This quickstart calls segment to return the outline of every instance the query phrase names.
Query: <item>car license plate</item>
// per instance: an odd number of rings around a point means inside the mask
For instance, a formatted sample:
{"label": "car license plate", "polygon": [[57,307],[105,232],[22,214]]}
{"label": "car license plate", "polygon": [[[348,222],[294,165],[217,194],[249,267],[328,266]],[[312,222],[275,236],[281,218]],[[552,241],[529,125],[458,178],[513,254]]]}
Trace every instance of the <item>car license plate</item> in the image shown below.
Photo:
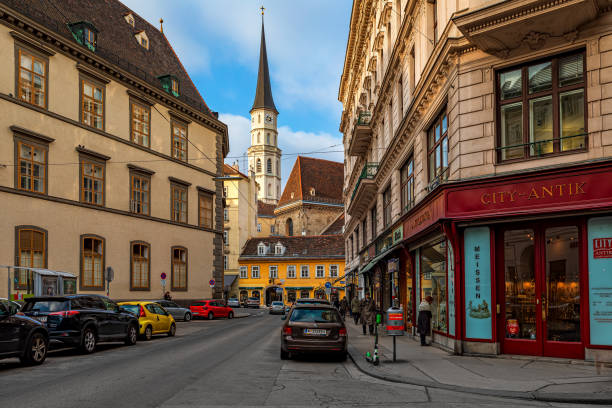
{"label": "car license plate", "polygon": [[327,333],[325,329],[304,329],[303,332],[304,335],[317,336],[325,336]]}
{"label": "car license plate", "polygon": [[41,322],[44,323],[48,322],[47,321],[47,316],[36,316],[35,318]]}

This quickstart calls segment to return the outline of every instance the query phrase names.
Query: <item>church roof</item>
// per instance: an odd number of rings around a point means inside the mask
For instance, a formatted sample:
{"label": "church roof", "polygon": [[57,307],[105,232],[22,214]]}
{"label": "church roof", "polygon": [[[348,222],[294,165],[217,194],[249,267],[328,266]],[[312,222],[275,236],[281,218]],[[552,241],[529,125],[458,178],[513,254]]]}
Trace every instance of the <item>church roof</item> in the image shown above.
{"label": "church roof", "polygon": [[321,234],[322,235],[331,235],[342,234],[345,221],[345,219],[344,212],[342,212],[331,224],[327,226]]}
{"label": "church roof", "polygon": [[267,108],[273,110],[278,113],[273,100],[267,57],[264,26],[263,21],[262,22],[260,52],[258,76],[256,92],[254,102],[251,110],[259,108]]}
{"label": "church roof", "polygon": [[300,200],[336,204],[342,204],[343,167],[343,163],[308,157],[298,156],[284,189],[278,204],[277,208]]}
{"label": "church roof", "polygon": [[277,207],[273,204],[267,204],[260,200],[258,200],[257,207],[257,215],[260,217],[274,217],[274,209]]}

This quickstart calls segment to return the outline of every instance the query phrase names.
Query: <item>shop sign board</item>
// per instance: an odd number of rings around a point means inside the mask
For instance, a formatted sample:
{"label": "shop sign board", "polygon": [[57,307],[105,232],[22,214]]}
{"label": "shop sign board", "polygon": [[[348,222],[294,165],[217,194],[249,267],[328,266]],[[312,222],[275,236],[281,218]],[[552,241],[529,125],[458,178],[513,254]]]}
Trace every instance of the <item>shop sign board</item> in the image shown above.
{"label": "shop sign board", "polygon": [[455,264],[453,248],[451,243],[452,242],[448,241],[447,250],[448,280],[448,321],[449,319],[448,325],[449,335],[454,336],[455,334],[455,288],[454,284],[455,280]]}
{"label": "shop sign board", "polygon": [[490,237],[490,231],[488,227],[465,228],[464,235],[465,273],[465,321],[467,338],[490,340],[492,335],[491,283]]}
{"label": "shop sign board", "polygon": [[402,241],[403,239],[403,225],[400,225],[400,226],[393,230],[393,239],[392,244],[394,245]]}
{"label": "shop sign board", "polygon": [[405,220],[403,226],[403,238],[407,239],[424,230],[438,221],[439,219],[444,217],[445,209],[445,195],[441,193],[430,202],[423,207],[419,209]]}
{"label": "shop sign board", "polygon": [[589,297],[590,343],[594,345],[612,346],[612,257],[610,244],[612,233],[612,217],[601,217],[588,220],[588,243],[589,263],[588,267]]}

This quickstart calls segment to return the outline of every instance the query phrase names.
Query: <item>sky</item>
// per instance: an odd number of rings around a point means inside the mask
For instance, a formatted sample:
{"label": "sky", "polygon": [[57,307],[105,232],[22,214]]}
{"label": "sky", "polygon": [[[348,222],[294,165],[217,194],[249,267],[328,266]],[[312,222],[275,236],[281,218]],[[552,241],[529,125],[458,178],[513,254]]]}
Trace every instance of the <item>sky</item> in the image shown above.
{"label": "sky", "polygon": [[342,137],[338,129],[342,107],[337,99],[347,40],[352,0],[172,0],[121,0],[131,9],[158,28],[160,16],[164,19],[164,32],[211,110],[219,112],[219,119],[228,125],[230,148],[226,163],[231,164],[238,159],[241,170],[246,172],[246,150],[250,144],[250,123],[249,112],[255,96],[261,31],[261,4],[265,7],[265,33],[273,97],[279,113],[278,124],[278,144],[283,153],[281,169],[284,186],[298,153],[310,153],[308,156],[343,162]]}

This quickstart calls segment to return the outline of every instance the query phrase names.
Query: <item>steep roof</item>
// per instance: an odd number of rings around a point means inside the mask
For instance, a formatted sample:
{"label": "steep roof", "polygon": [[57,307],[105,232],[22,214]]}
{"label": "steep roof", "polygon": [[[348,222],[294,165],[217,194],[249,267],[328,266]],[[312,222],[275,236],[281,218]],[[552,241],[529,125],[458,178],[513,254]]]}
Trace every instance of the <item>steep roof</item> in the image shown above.
{"label": "steep roof", "polygon": [[[133,11],[117,0],[0,0],[4,4],[60,35],[76,43],[68,24],[83,21],[91,22],[99,32],[96,47],[95,54],[109,62],[127,71],[160,90],[164,89],[158,77],[168,75],[174,75],[179,81],[179,99],[193,108],[208,115],[213,116],[164,34]],[[134,36],[144,30],[149,40],[148,49],[140,45]],[[135,20],[133,28],[123,17],[131,13]]]}
{"label": "steep roof", "polygon": [[266,47],[264,26],[262,17],[261,39],[260,48],[259,66],[257,84],[254,102],[251,110],[259,108],[266,108],[271,109],[277,112],[274,102],[272,94],[268,64]]}
{"label": "steep roof", "polygon": [[[286,258],[293,259],[316,258],[320,259],[333,258],[344,258],[345,252],[344,240],[342,235],[328,235],[324,236],[297,236],[285,237],[277,236],[257,238],[252,238],[247,241],[240,255],[240,259],[256,257],[257,258],[270,258],[281,259]],[[268,246],[272,249],[265,255],[258,255],[258,246],[261,242]],[[280,242],[285,248],[285,252],[281,255],[275,255],[274,246]]]}
{"label": "steep roof", "polygon": [[224,162],[223,169],[223,174],[227,176],[240,176],[244,178],[248,179],[248,176],[231,166],[225,163]]}
{"label": "steep roof", "polygon": [[[315,158],[298,156],[286,184],[278,204],[278,207],[297,201],[303,200],[308,201],[316,201],[325,203],[342,204],[343,167],[342,163]],[[314,195],[311,194],[311,188],[314,188]]]}
{"label": "steep roof", "polygon": [[331,224],[327,226],[321,234],[322,235],[331,235],[342,234],[343,232],[344,223],[345,219],[344,212],[342,212]]}
{"label": "steep roof", "polygon": [[257,207],[257,215],[259,216],[270,217],[274,217],[274,209],[277,207],[273,204],[269,204],[265,203],[260,200],[258,200]]}

